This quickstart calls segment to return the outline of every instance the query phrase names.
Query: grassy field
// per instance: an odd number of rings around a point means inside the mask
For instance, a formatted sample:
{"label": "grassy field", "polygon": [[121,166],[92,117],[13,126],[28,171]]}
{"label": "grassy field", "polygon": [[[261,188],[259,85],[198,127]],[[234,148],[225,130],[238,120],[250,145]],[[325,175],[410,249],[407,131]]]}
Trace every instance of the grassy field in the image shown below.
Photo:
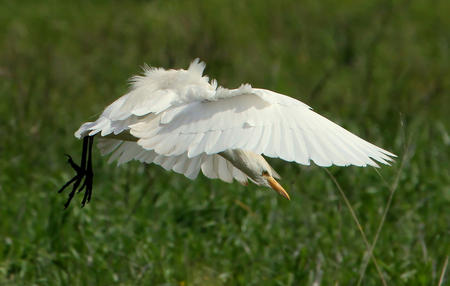
{"label": "grassy field", "polygon": [[[450,250],[449,108],[450,78],[450,1],[276,1],[171,1],[14,1],[2,0],[0,14],[0,285],[384,285],[444,285],[449,279],[447,263]],[[81,143],[72,136],[82,122],[95,119],[104,107],[127,90],[129,77],[139,72],[142,65],[184,68],[196,56],[207,62],[206,72],[226,87],[236,87],[242,82],[284,93],[302,100],[317,111],[366,139],[397,154],[399,159],[389,168],[317,168],[270,160],[283,178],[281,182],[292,195],[290,203],[271,191],[251,185],[228,184],[200,176],[195,182],[152,165],[146,166],[133,162],[120,167],[108,165],[97,151],[94,155],[95,180],[93,200],[84,209],[79,208],[81,196],[76,197],[68,210],[62,209],[67,195],[57,195],[58,187],[73,175],[63,153],[80,156]],[[351,206],[347,206],[338,188],[345,193]],[[350,209],[361,224],[359,230]]]}

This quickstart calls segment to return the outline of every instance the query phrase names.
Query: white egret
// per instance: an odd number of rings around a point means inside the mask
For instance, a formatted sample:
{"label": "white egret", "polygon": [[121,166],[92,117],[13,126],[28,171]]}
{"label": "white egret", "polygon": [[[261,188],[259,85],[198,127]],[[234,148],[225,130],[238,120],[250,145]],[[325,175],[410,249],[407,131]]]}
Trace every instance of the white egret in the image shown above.
{"label": "white egret", "polygon": [[309,166],[311,160],[318,166],[328,166],[335,165],[378,166],[376,162],[388,164],[395,155],[372,144],[367,142],[315,112],[307,105],[293,98],[265,89],[253,88],[247,83],[236,89],[227,89],[217,85],[216,81],[202,75],[206,64],[197,59],[192,62],[187,70],[181,69],[177,70],[145,67],[143,76],[133,76],[131,90],[108,106],[95,122],[85,122],[74,135],[78,138],[84,138],[82,159],[80,165],[75,164],[69,155],[69,162],[78,174],[63,186],[60,192],[70,184],[74,184],[66,204],[66,208],[76,191],[86,188],[82,204],[89,202],[92,191],[92,171],[91,152],[94,136],[100,137],[98,146],[103,155],[111,154],[110,161],[117,160],[119,165],[134,159],[146,163],[154,163],[168,170],[183,174],[190,179],[195,179],[200,171],[208,178],[217,178],[230,183],[234,179],[245,185],[250,181],[257,185],[270,187],[289,200],[289,195],[276,180],[280,177],[262,156],[275,157]]}

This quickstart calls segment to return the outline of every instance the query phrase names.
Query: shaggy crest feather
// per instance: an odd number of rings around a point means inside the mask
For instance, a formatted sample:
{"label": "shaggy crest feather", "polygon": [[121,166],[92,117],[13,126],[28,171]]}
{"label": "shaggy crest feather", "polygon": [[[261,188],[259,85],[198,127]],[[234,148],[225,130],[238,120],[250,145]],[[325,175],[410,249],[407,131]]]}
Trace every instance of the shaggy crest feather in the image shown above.
{"label": "shaggy crest feather", "polygon": [[206,63],[202,61],[201,62],[199,58],[195,58],[191,63],[188,68],[188,71],[190,71],[200,76],[202,76],[203,73],[206,66]]}

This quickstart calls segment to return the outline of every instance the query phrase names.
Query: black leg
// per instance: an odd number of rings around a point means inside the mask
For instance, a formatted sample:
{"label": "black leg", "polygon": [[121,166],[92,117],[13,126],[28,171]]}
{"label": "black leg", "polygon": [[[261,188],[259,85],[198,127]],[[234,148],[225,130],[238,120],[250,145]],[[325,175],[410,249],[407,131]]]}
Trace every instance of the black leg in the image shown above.
{"label": "black leg", "polygon": [[[70,180],[62,186],[58,193],[64,192],[62,191],[70,185],[73,184],[72,191],[69,193],[67,202],[64,205],[66,209],[69,206],[72,199],[77,191],[80,192],[85,188],[85,193],[82,202],[82,208],[86,202],[89,202],[91,197],[92,191],[93,180],[92,157],[92,150],[94,138],[93,136],[87,136],[83,138],[83,143],[82,156],[80,166],[76,164],[73,160],[71,156],[66,154],[68,158],[68,162],[71,166],[76,172],[76,175]],[[82,185],[81,182],[85,179]]]}
{"label": "black leg", "polygon": [[84,207],[85,203],[89,203],[91,198],[92,193],[93,179],[92,157],[92,150],[94,137],[88,137],[90,138],[88,146],[88,151],[87,164],[85,180],[84,184],[86,188],[84,196],[82,202],[82,207]]}

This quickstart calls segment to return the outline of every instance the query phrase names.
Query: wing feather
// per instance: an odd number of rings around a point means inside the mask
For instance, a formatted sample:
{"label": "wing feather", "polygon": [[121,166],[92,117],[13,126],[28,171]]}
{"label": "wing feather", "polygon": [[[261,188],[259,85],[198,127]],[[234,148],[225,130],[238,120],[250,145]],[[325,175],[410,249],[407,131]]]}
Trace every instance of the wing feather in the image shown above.
{"label": "wing feather", "polygon": [[223,131],[221,130],[212,130],[210,134],[209,140],[206,142],[205,151],[206,154],[213,154],[214,152],[212,151],[214,147],[215,146],[216,146],[220,138]]}
{"label": "wing feather", "polygon": [[249,133],[249,137],[246,143],[245,141],[244,144],[242,147],[242,149],[247,150],[252,150],[256,149],[259,142],[261,138],[263,130],[263,127],[261,126],[254,126],[256,127],[249,128],[248,135]]}
{"label": "wing feather", "polygon": [[262,126],[260,127],[262,128],[261,132],[261,136],[258,141],[257,146],[256,144],[255,149],[248,149],[253,151],[258,154],[262,154],[263,152],[267,155],[268,152],[267,149],[270,148],[269,142],[270,144],[271,130],[271,123],[270,125]]}
{"label": "wing feather", "polygon": [[214,179],[218,178],[218,175],[214,167],[214,156],[217,156],[215,155],[210,155],[206,157],[201,166],[202,173],[208,178]]}
{"label": "wing feather", "polygon": [[215,158],[217,162],[217,168],[219,176],[220,179],[226,182],[232,182],[233,178],[232,174],[229,169],[227,162],[223,157],[217,156]]}

